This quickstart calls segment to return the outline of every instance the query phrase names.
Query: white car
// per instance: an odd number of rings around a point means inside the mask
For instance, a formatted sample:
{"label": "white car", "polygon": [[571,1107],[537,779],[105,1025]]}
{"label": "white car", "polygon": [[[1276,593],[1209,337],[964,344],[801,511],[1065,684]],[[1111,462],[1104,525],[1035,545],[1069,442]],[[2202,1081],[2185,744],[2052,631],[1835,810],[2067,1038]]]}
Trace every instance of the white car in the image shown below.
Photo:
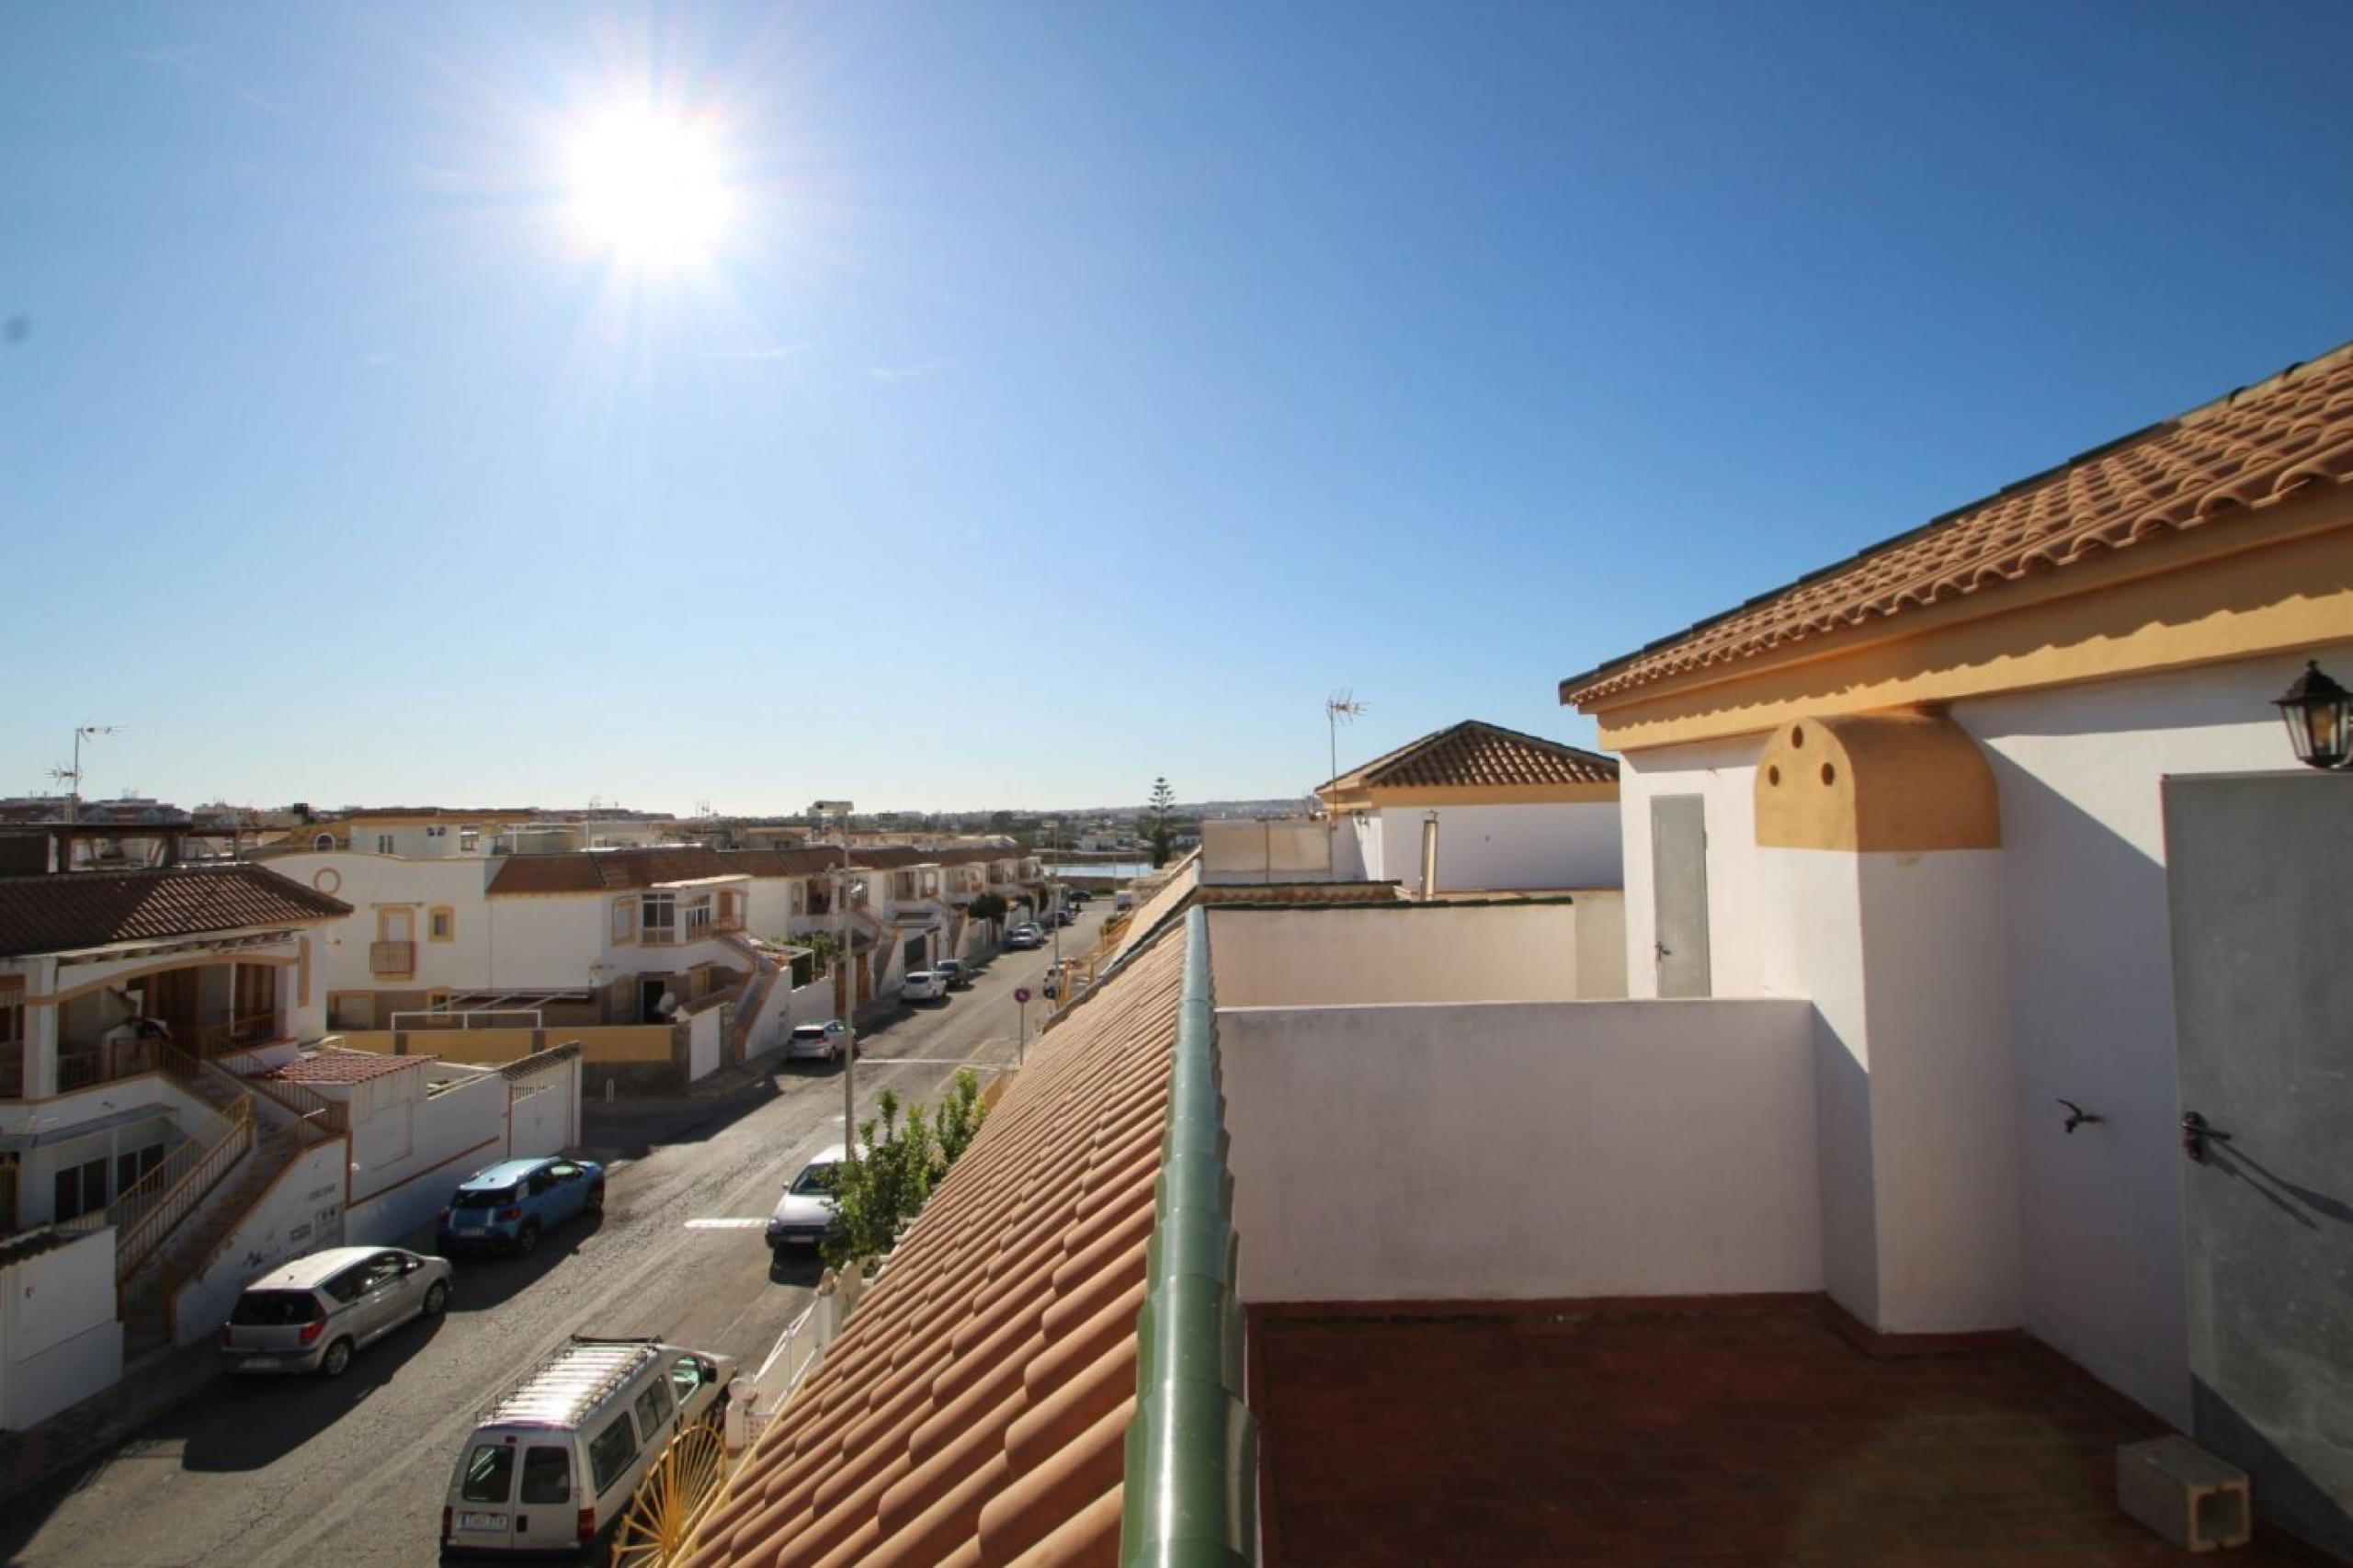
{"label": "white car", "polygon": [[831,1063],[838,1061],[843,1053],[846,1028],[838,1019],[799,1025],[790,1028],[783,1051],[789,1061],[821,1061]]}
{"label": "white car", "polygon": [[1008,932],[1004,944],[1008,949],[1032,949],[1042,947],[1046,941],[1043,933],[1035,924],[1026,923],[1014,927]]}
{"label": "white car", "polygon": [[901,993],[903,1000],[909,1002],[947,999],[948,992],[946,979],[932,970],[911,971],[904,976]]}
{"label": "white car", "polygon": [[845,1158],[846,1146],[835,1144],[821,1150],[786,1187],[766,1224],[765,1236],[773,1251],[794,1245],[813,1247],[821,1243],[832,1225],[835,1210],[833,1193],[834,1168]]}

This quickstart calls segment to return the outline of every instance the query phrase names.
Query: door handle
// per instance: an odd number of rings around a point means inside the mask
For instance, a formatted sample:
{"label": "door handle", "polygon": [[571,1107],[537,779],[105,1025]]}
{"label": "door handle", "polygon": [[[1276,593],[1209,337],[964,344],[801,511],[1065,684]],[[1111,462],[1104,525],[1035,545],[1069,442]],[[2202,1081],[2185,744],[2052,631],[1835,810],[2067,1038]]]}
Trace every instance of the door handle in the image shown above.
{"label": "door handle", "polygon": [[1662,960],[1665,957],[1671,956],[1671,949],[1662,943],[1654,941],[1654,945],[1655,957]]}
{"label": "door handle", "polygon": [[2212,1128],[2198,1111],[2185,1112],[2180,1121],[2181,1142],[2185,1156],[2194,1162],[2204,1163],[2208,1153],[2207,1144],[2210,1141],[2231,1142],[2233,1134]]}

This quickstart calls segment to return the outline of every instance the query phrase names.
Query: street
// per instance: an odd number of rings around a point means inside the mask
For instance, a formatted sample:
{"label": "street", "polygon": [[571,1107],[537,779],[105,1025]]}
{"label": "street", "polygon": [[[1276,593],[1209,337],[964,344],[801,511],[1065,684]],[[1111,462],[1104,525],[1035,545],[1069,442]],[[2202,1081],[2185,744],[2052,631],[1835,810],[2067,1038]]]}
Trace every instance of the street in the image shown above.
{"label": "street", "polygon": [[[82,1471],[6,1504],[0,1554],[10,1564],[417,1564],[436,1558],[441,1506],[459,1446],[483,1407],[567,1334],[651,1335],[737,1358],[748,1375],[810,1300],[821,1266],[795,1254],[773,1266],[760,1229],[782,1186],[817,1149],[843,1139],[838,1067],[789,1065],[728,1096],[592,1103],[583,1130],[585,1153],[612,1163],[606,1212],[551,1233],[533,1256],[461,1260],[448,1314],[403,1327],[359,1354],[341,1380],[220,1380]],[[1017,1043],[1016,984],[1037,990],[1053,949],[1006,953],[946,1004],[925,1004],[863,1036],[857,1081],[861,1118],[886,1087],[904,1099],[936,1103],[959,1062],[1010,1066]],[[1110,903],[1097,899],[1063,937],[1066,953],[1086,950]],[[1034,999],[1028,1009],[1033,1033],[1046,1008]],[[430,1233],[406,1243],[431,1251]]]}

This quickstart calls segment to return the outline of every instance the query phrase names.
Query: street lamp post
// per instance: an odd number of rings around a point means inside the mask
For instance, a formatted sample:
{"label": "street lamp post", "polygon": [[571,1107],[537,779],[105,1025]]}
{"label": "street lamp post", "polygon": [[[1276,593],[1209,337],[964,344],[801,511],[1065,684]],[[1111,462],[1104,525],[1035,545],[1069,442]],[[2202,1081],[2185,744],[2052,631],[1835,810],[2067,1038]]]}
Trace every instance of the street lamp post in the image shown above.
{"label": "street lamp post", "polygon": [[844,1148],[852,1158],[858,1153],[855,1109],[855,1063],[857,1051],[856,1006],[856,977],[849,916],[851,869],[847,824],[853,804],[846,801],[817,801],[812,811],[818,816],[834,815],[843,859],[835,878],[838,937],[836,968],[841,979],[844,1035],[843,1041]]}

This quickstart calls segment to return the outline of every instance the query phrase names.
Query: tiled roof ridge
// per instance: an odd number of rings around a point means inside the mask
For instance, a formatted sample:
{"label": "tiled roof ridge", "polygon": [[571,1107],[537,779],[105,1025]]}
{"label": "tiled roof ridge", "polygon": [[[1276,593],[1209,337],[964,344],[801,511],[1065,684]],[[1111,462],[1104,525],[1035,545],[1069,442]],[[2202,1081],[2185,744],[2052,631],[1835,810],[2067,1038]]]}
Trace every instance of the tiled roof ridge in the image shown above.
{"label": "tiled roof ridge", "polygon": [[1137,1338],[1184,969],[1182,941],[1165,944],[1031,1048],[1028,1062],[905,1236],[824,1359],[743,1462],[699,1530],[689,1562],[932,1563],[953,1559],[1007,1562],[1032,1551],[1063,1561],[1108,1561],[1120,1528],[1122,1440],[1135,1405]]}
{"label": "tiled roof ridge", "polygon": [[[1611,757],[1560,741],[1471,717],[1424,735],[1318,786],[1318,791],[1379,788],[1394,783],[1440,787],[1444,778],[1407,777],[1417,769],[1461,776],[1451,782],[1473,782],[1471,774],[1487,774],[1476,783],[1559,783],[1614,780],[1619,764]],[[1550,770],[1556,777],[1498,778],[1497,761],[1508,756],[1517,747],[1525,759],[1518,769],[1528,776]],[[1506,748],[1501,752],[1480,753],[1481,746]],[[1557,777],[1563,770],[1573,778]]]}
{"label": "tiled roof ridge", "polygon": [[[2170,417],[2110,439],[1686,627],[1559,682],[1561,700],[1582,704],[1680,673],[1940,602],[2274,504],[2313,482],[2353,483],[2353,341]],[[1853,581],[1913,551],[1928,556],[1877,581]],[[1991,538],[1957,539],[1940,552],[1928,548],[1975,525]],[[1800,605],[1801,599],[1831,600],[1822,589],[1844,584],[1853,590],[1840,601]]]}
{"label": "tiled roof ridge", "polygon": [[350,915],[352,905],[259,865],[241,861],[227,864],[73,872],[0,878],[0,954],[47,952],[283,925],[304,925]]}

